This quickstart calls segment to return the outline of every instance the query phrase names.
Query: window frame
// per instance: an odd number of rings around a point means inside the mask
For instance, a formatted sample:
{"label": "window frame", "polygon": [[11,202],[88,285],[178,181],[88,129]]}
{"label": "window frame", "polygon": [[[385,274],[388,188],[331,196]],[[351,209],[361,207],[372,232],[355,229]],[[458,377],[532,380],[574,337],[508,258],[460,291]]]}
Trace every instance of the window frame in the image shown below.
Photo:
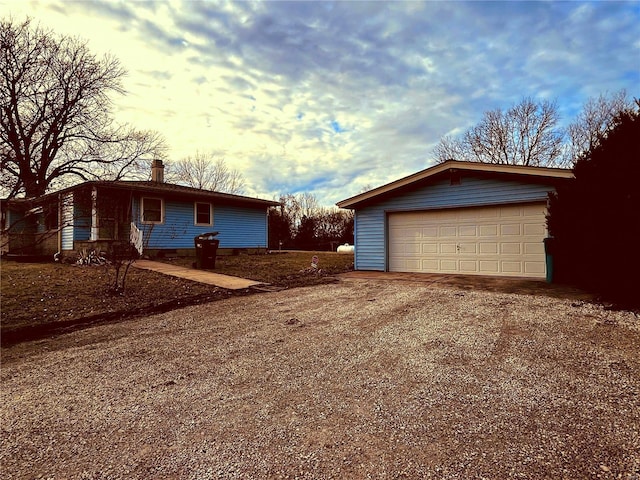
{"label": "window frame", "polygon": [[[213,226],[214,216],[213,205],[211,202],[207,202],[195,201],[194,204],[194,226]],[[209,209],[209,223],[202,223],[198,222],[198,205],[208,205]]]}
{"label": "window frame", "polygon": [[[140,219],[142,224],[163,224],[165,217],[165,204],[163,198],[155,197],[146,197],[142,196],[140,202]],[[145,220],[145,200],[154,200],[160,202],[160,220],[156,221],[157,220]]]}

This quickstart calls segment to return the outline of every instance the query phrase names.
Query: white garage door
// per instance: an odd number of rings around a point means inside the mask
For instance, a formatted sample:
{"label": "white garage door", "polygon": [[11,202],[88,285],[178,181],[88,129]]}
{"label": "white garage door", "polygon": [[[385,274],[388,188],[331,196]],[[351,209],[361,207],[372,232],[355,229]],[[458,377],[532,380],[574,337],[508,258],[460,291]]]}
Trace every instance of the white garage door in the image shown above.
{"label": "white garage door", "polygon": [[388,219],[389,247],[389,270],[399,272],[449,273],[533,277],[545,278],[545,256],[543,240],[546,235],[545,213],[546,204],[535,204],[499,206],[399,213],[390,213]]}

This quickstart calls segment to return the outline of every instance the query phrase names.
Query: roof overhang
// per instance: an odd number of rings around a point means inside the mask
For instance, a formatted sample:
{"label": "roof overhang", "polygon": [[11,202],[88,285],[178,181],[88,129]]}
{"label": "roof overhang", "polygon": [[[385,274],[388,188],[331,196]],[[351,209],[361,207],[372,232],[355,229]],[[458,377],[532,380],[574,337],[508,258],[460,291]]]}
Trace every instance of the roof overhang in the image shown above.
{"label": "roof overhang", "polygon": [[25,205],[40,204],[55,200],[59,196],[75,191],[83,191],[94,188],[108,190],[135,192],[142,194],[162,196],[164,198],[172,198],[218,202],[233,205],[240,205],[265,208],[281,205],[276,201],[200,189],[175,184],[144,181],[88,181],[79,184],[73,185],[58,191],[52,192],[36,198],[24,198],[2,199],[3,203],[9,203],[14,206],[19,205]]}
{"label": "roof overhang", "polygon": [[249,205],[263,207],[269,207],[281,205],[279,202],[275,201],[239,195],[194,188],[175,184],[151,182],[123,181],[117,181],[115,182],[87,182],[101,188],[133,191],[144,194],[183,199],[191,199],[239,205]]}
{"label": "roof overhang", "polygon": [[573,173],[571,169],[495,164],[449,160],[416,173],[341,201],[336,204],[340,208],[352,209],[360,204],[373,202],[378,197],[384,196],[426,180],[430,178],[448,171],[465,171],[489,174],[520,175],[524,178],[544,178],[550,180],[573,178]]}

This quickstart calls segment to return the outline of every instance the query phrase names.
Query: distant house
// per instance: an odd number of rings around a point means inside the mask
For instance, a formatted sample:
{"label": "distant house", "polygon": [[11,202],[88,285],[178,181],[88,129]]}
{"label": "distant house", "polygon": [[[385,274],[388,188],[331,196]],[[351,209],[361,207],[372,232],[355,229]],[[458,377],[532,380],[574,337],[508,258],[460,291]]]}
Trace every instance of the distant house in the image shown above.
{"label": "distant house", "polygon": [[153,255],[195,253],[194,236],[217,230],[220,243],[219,250],[221,254],[243,251],[265,251],[268,243],[268,208],[280,204],[272,201],[193,188],[163,182],[163,163],[155,160],[152,166],[152,181],[90,181],[33,199],[2,200],[2,241],[4,253],[50,255],[60,252],[64,255],[74,254],[82,249],[106,250],[114,242],[129,242],[131,229],[138,229],[143,239],[145,253]]}
{"label": "distant house", "polygon": [[353,209],[355,213],[355,269],[360,270],[489,275],[546,278],[546,260],[543,240],[547,235],[546,212],[548,193],[573,176],[572,170],[463,162],[451,160],[337,203],[338,207]]}

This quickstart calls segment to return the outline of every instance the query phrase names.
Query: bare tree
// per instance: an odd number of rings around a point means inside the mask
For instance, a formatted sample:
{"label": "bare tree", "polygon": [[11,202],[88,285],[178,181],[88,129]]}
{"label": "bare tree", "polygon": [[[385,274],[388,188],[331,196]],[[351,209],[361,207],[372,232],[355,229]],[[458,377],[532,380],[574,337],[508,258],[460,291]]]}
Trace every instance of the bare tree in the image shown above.
{"label": "bare tree", "polygon": [[230,169],[227,165],[224,159],[220,157],[216,158],[214,153],[204,153],[196,152],[194,156],[189,156],[169,166],[168,178],[176,182],[197,188],[235,194],[242,194],[245,184],[244,178],[241,172],[235,169]]}
{"label": "bare tree", "polygon": [[286,248],[303,248],[307,249],[334,250],[338,244],[348,242],[353,244],[354,220],[354,212],[349,210],[322,207],[314,195],[307,192],[280,195],[278,199],[280,205],[271,209],[269,219],[270,248],[278,248],[282,245]]}
{"label": "bare tree", "polygon": [[135,170],[143,160],[162,157],[165,149],[164,141],[157,133],[136,131],[130,127],[114,125],[110,94],[125,94],[121,79],[126,73],[118,60],[108,55],[98,58],[90,52],[85,42],[75,38],[57,35],[32,24],[30,18],[20,23],[10,18],[0,20],[0,171],[0,187],[9,198],[22,194],[28,197],[40,196],[57,184],[74,180],[105,179],[118,179]]}
{"label": "bare tree", "polygon": [[438,161],[443,162],[449,160],[468,160],[468,155],[463,148],[464,144],[463,140],[448,135],[443,137],[442,137],[435,149],[435,151]]}
{"label": "bare tree", "polygon": [[319,203],[316,197],[312,193],[304,192],[297,195],[298,204],[300,205],[300,211],[302,216],[313,217],[320,210]]}
{"label": "bare tree", "polygon": [[436,148],[436,154],[440,162],[452,159],[499,164],[508,164],[532,166],[556,166],[561,160],[563,134],[557,126],[559,117],[556,103],[545,101],[537,103],[530,98],[526,98],[504,112],[500,109],[486,112],[480,123],[469,130],[459,139],[444,137]]}
{"label": "bare tree", "polygon": [[568,140],[565,150],[565,163],[570,164],[576,161],[580,155],[592,150],[598,143],[605,133],[613,126],[615,117],[622,112],[630,110],[634,107],[633,101],[628,98],[625,89],[609,95],[605,94],[590,98],[585,104],[581,112],[567,128]]}

